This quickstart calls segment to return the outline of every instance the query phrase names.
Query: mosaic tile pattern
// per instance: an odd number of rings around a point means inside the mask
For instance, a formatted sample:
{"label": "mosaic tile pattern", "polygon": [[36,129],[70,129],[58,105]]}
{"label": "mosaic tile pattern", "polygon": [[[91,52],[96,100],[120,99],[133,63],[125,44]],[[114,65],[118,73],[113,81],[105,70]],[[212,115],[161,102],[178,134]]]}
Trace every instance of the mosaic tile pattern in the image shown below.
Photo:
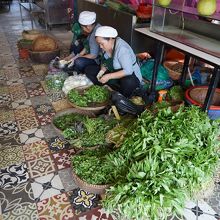
{"label": "mosaic tile pattern", "polygon": [[69,149],[71,150],[61,151],[58,153],[53,154],[53,157],[55,162],[58,169],[58,170],[66,168],[69,168],[71,164],[71,156],[72,156],[76,153],[75,149]]}
{"label": "mosaic tile pattern", "polygon": [[0,137],[2,137],[17,133],[19,130],[16,122],[12,121],[7,121],[9,122],[0,123]]}
{"label": "mosaic tile pattern", "polygon": [[34,202],[34,198],[32,190],[31,185],[29,182],[25,182],[27,183],[20,184],[14,187],[7,188],[0,191],[0,197],[2,212],[4,213],[21,207],[28,204],[32,204]]}
{"label": "mosaic tile pattern", "polygon": [[29,144],[27,144],[23,146],[23,153],[26,161],[27,160],[35,160],[42,157],[49,155],[50,153],[47,143],[43,140],[41,141],[36,142]]}
{"label": "mosaic tile pattern", "polygon": [[74,212],[73,211],[70,203],[66,194],[60,194],[44,200],[38,203],[37,204],[38,211],[40,219],[60,219],[72,220],[74,216]]}
{"label": "mosaic tile pattern", "polygon": [[12,187],[25,182],[29,179],[29,176],[27,171],[27,167],[25,163],[23,163],[21,164],[8,166],[7,168],[0,169],[0,186],[1,188],[5,188]]}
{"label": "mosaic tile pattern", "polygon": [[39,218],[36,205],[35,203],[30,203],[27,205],[25,205],[14,208],[13,210],[3,214],[3,216],[4,220],[39,220]]}
{"label": "mosaic tile pattern", "polygon": [[51,174],[44,176],[34,179],[35,180],[31,183],[34,195],[35,201],[38,202],[56,195],[58,195],[65,192],[63,191],[65,191],[60,178],[57,174]]}
{"label": "mosaic tile pattern", "polygon": [[79,188],[78,188],[76,189],[75,189],[69,193],[69,198],[74,210],[75,210],[76,215],[78,215],[81,213],[91,210],[92,208],[96,208],[99,204],[100,206],[100,196],[83,190]]}
{"label": "mosaic tile pattern", "polygon": [[41,141],[44,137],[42,130],[38,128],[36,128],[32,129],[23,131],[19,134],[20,142],[26,144],[32,143],[34,142]]}
{"label": "mosaic tile pattern", "polygon": [[19,164],[24,161],[24,158],[21,145],[16,147],[9,147],[5,148],[0,151],[0,168],[5,168],[11,165],[15,164]]}
{"label": "mosaic tile pattern", "polygon": [[6,123],[10,121],[11,123],[11,121],[15,121],[14,111],[13,113],[13,111],[6,108],[0,108],[0,123],[5,123],[6,121]]}
{"label": "mosaic tile pattern", "polygon": [[65,140],[59,137],[54,137],[56,138],[52,138],[49,143],[49,145],[50,149],[54,152],[61,150],[68,149],[70,148],[70,144]]}
{"label": "mosaic tile pattern", "polygon": [[29,172],[31,178],[34,178],[46,175],[50,173],[56,172],[55,171],[55,166],[53,161],[51,157],[52,156],[44,156],[46,157],[42,157],[35,160],[27,161],[27,164]]}
{"label": "mosaic tile pattern", "polygon": [[17,100],[11,103],[12,104],[12,108],[15,109],[22,109],[29,108],[32,104],[30,99],[25,99],[21,100]]}

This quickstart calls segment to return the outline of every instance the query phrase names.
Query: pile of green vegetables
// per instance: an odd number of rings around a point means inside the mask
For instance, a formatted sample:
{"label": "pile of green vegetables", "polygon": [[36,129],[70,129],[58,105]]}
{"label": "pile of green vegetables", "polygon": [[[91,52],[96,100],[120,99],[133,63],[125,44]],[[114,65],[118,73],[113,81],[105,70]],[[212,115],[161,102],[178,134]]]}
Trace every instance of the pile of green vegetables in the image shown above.
{"label": "pile of green vegetables", "polygon": [[[86,181],[91,184],[98,184],[96,183],[103,184],[108,184],[108,177],[106,180],[106,174],[108,175],[109,174],[110,175],[112,171],[104,159],[106,155],[107,155],[113,150],[106,146],[105,146],[92,150],[85,150],[78,154],[73,156],[72,159],[72,164],[74,172],[82,179]],[[96,175],[92,175],[92,174],[95,170]],[[91,164],[91,160],[93,161]]]}
{"label": "pile of green vegetables", "polygon": [[177,101],[182,101],[184,98],[184,92],[181,86],[177,85],[175,86],[173,86],[168,92],[168,96],[170,100]]}
{"label": "pile of green vegetables", "polygon": [[61,90],[67,77],[68,77],[68,74],[64,72],[57,72],[56,74],[51,73],[50,75],[50,73],[46,76],[45,80],[47,88],[54,90]]}
{"label": "pile of green vegetables", "polygon": [[[170,108],[159,110],[156,116],[150,112],[145,111],[130,128],[121,146],[116,150],[107,154],[100,159],[96,159],[93,165],[94,159],[87,157],[85,163],[82,157],[80,166],[87,164],[91,166],[99,165],[96,172],[96,168],[88,171],[85,178],[89,180],[93,176],[97,177],[90,181],[97,184],[104,183],[110,183],[114,184],[107,192],[107,193],[102,205],[110,212],[118,211],[122,216],[132,219],[145,220],[145,219],[160,220],[166,219],[170,215],[181,212],[187,199],[197,193],[209,182],[212,177],[219,160],[219,155],[218,151],[219,145],[217,138],[219,131],[219,126],[217,121],[211,121],[206,114],[197,107],[193,106],[188,108],[181,108],[174,114]],[[80,174],[80,170],[76,171]]]}
{"label": "pile of green vegetables", "polygon": [[85,107],[91,104],[92,103],[102,103],[108,100],[109,96],[109,92],[107,88],[95,85],[92,86],[88,88],[90,89],[84,90],[86,91],[82,94],[76,90],[71,90],[68,94],[68,100],[76,105],[81,107]]}
{"label": "pile of green vegetables", "polygon": [[70,143],[77,147],[92,147],[98,145],[106,145],[106,139],[105,139],[107,132],[115,126],[116,122],[116,120],[109,118],[100,117],[96,118],[90,118],[87,116],[72,113],[68,114],[67,114],[54,118],[53,123],[57,128],[61,130],[64,136],[64,138],[68,139]]}

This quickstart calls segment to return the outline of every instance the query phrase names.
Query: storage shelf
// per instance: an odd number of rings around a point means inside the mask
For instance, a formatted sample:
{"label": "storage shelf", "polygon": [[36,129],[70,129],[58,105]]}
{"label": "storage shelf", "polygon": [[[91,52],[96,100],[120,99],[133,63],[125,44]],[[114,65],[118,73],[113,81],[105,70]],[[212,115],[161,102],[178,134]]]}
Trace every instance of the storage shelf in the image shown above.
{"label": "storage shelf", "polygon": [[[194,44],[194,47],[190,46],[183,42],[181,43],[182,40],[180,39],[176,36],[175,39],[167,36],[163,33],[164,34],[155,33],[151,31],[150,32],[150,28],[136,28],[135,31],[139,32],[147,36],[165,43],[174,47],[178,48],[183,51],[203,59],[208,61],[213,64],[218,65],[220,64],[220,55],[217,56],[210,53],[206,53],[208,52],[203,49],[208,47],[211,43],[213,47],[214,44],[219,52],[220,52],[219,47],[220,49],[220,44],[216,45],[217,43],[218,41],[195,34],[188,31],[183,31],[183,32],[186,36],[190,34],[194,36],[194,39],[202,37],[201,39],[206,43],[202,46],[205,48],[196,48],[195,45],[197,44]],[[179,29],[178,32],[179,34]]]}

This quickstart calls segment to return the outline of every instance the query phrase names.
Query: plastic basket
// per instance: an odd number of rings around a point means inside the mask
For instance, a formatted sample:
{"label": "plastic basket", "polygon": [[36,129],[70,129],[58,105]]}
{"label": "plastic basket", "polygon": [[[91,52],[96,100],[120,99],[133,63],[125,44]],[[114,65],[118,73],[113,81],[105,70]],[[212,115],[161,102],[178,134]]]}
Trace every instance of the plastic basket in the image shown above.
{"label": "plastic basket", "polygon": [[[186,102],[190,105],[195,105],[201,107],[204,103],[208,89],[208,87],[206,86],[195,86],[186,90],[185,95]],[[220,89],[216,88],[213,98],[212,103],[208,111],[208,116],[209,114],[210,119],[216,119],[220,118]]]}

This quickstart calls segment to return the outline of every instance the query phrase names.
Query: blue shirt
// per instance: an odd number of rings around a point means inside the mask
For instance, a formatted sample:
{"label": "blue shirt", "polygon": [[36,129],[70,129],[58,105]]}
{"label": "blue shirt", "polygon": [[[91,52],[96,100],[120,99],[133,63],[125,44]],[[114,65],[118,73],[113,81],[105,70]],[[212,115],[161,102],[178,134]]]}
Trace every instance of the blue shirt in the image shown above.
{"label": "blue shirt", "polygon": [[87,39],[89,43],[90,53],[91,54],[95,56],[96,59],[97,57],[100,53],[100,48],[97,42],[96,43],[95,33],[97,28],[101,26],[100,24],[96,24],[96,25],[93,30],[89,35],[87,38]]}
{"label": "blue shirt", "polygon": [[[122,39],[118,37],[117,36],[116,42],[114,55],[113,60],[113,65],[114,69],[123,69],[124,72],[126,76],[131,75],[134,73],[141,83],[142,80],[142,77],[140,68],[137,62],[136,61],[136,56],[133,51],[129,44]],[[108,60],[109,56],[105,51],[104,56],[106,60],[107,58]]]}

